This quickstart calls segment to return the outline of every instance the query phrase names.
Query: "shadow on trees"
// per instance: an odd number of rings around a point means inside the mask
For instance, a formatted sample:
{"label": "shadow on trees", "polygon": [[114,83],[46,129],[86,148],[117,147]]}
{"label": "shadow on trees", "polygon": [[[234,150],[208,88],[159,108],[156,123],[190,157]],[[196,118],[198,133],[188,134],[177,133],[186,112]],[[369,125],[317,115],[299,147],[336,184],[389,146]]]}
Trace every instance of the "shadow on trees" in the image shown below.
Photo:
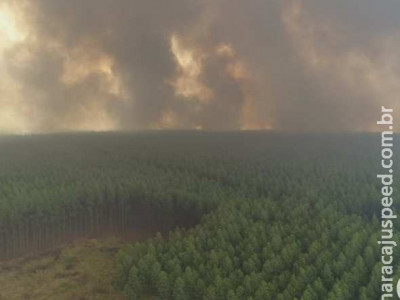
{"label": "shadow on trees", "polygon": [[104,203],[95,207],[82,210],[66,210],[61,214],[62,218],[57,218],[51,215],[41,218],[27,218],[23,224],[4,226],[0,230],[1,241],[0,246],[0,260],[7,260],[19,257],[35,255],[49,251],[59,246],[78,239],[93,238],[101,238],[113,236],[118,237],[130,242],[150,238],[160,232],[164,237],[172,230],[176,228],[188,229],[195,226],[199,221],[202,214],[192,209],[179,207],[171,209],[164,208],[154,204],[139,203],[115,205],[115,203]]}

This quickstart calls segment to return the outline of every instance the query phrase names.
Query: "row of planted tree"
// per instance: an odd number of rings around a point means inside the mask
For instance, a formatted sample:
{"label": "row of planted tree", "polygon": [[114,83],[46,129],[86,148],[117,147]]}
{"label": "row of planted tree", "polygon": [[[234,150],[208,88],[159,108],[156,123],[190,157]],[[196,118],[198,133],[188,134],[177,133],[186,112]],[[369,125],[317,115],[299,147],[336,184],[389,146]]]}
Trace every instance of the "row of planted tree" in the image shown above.
{"label": "row of planted tree", "polygon": [[[115,285],[126,292],[130,299],[149,297],[166,299],[376,299],[379,292],[380,271],[379,225],[379,185],[375,177],[379,166],[374,163],[378,145],[370,135],[283,135],[262,133],[239,133],[152,132],[133,134],[99,134],[10,137],[1,141],[0,154],[0,256],[6,258],[48,248],[76,237],[121,232],[162,232],[163,236],[127,246],[118,255]],[[395,273],[398,278],[399,256],[395,255]],[[174,230],[165,240],[166,232],[177,227],[192,229]],[[400,229],[398,219],[394,226]]]}

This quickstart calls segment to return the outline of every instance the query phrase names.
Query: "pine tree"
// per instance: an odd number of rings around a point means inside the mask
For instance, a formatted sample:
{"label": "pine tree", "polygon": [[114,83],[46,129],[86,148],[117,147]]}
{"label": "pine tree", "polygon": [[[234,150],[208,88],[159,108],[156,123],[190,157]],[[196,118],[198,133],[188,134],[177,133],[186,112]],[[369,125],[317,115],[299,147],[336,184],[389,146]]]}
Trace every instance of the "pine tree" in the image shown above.
{"label": "pine tree", "polygon": [[185,284],[182,278],[178,277],[175,282],[173,289],[173,294],[172,292],[173,298],[175,300],[187,300],[189,299],[187,296],[185,289]]}

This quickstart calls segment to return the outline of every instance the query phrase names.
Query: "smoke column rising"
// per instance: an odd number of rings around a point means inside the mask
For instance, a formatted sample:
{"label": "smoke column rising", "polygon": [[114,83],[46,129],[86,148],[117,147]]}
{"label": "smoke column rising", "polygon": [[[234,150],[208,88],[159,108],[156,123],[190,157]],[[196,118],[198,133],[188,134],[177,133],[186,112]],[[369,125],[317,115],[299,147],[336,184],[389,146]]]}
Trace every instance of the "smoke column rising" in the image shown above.
{"label": "smoke column rising", "polygon": [[400,80],[400,59],[398,53],[400,46],[400,1],[347,0],[321,1],[229,0],[181,0],[161,1],[133,0],[0,0],[0,132],[46,132],[76,130],[130,130],[152,128],[191,128],[217,130],[226,129],[275,129],[289,131],[368,131],[376,129],[375,124],[381,104],[399,110]]}

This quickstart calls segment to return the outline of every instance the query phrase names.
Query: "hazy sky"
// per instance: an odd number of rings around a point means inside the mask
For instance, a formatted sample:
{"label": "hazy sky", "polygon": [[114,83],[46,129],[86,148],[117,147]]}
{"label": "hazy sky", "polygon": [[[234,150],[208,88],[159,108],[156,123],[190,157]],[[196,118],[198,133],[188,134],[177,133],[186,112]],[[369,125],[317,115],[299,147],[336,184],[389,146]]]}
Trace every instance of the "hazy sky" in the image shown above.
{"label": "hazy sky", "polygon": [[161,128],[244,129],[274,129],[294,131],[374,131],[381,105],[400,111],[400,0],[286,0],[170,0],[166,1],[134,0],[0,0],[0,132],[43,132],[73,130],[105,130]]}

